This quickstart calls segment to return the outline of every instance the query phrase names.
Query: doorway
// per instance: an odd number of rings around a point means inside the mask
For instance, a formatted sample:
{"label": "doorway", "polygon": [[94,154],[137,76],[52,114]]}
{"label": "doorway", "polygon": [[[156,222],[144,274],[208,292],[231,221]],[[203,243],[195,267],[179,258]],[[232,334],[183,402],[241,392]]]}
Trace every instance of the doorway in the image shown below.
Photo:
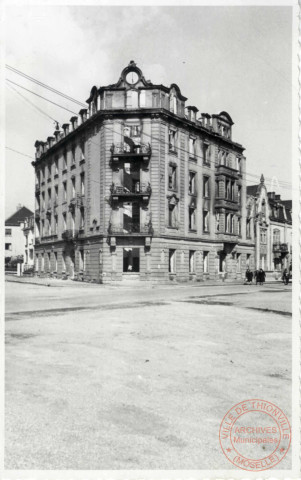
{"label": "doorway", "polygon": [[138,248],[123,248],[123,273],[129,273],[133,272],[135,273],[139,273],[140,269],[140,249]]}

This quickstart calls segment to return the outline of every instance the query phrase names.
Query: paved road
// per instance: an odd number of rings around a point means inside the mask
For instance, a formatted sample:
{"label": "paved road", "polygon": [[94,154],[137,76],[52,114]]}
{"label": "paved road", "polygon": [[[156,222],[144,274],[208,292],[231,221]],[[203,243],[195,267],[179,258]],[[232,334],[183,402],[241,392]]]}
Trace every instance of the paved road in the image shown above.
{"label": "paved road", "polygon": [[[6,283],[6,439],[5,468],[13,469],[230,469],[231,465],[221,452],[218,436],[220,422],[229,408],[247,398],[263,398],[276,404],[291,418],[291,288],[277,284],[261,286],[222,285],[218,286],[163,286],[152,288],[137,287],[131,288],[92,285],[60,288]],[[289,454],[278,468],[290,468]]]}

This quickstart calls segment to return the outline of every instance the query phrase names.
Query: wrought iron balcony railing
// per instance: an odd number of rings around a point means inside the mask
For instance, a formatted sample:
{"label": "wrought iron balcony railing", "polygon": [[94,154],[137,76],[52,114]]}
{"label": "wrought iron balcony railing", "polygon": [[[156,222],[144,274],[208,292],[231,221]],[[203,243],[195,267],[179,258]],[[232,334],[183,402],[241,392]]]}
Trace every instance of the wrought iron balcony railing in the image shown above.
{"label": "wrought iron balcony railing", "polygon": [[109,235],[126,235],[133,234],[152,235],[153,233],[153,229],[152,224],[150,221],[148,224],[142,225],[141,224],[132,222],[124,226],[118,226],[112,225],[110,222],[108,230]]}
{"label": "wrought iron balcony railing", "polygon": [[288,243],[273,242],[273,252],[287,253],[289,252]]}
{"label": "wrought iron balcony railing", "polygon": [[111,150],[112,155],[151,155],[151,147],[149,143],[148,144],[130,145],[124,142],[125,143],[117,143],[112,145]]}
{"label": "wrought iron balcony railing", "polygon": [[138,182],[130,189],[124,186],[116,185],[113,182],[110,188],[110,190],[112,195],[126,196],[141,195],[151,195],[151,191],[152,191],[150,183],[147,184]]}

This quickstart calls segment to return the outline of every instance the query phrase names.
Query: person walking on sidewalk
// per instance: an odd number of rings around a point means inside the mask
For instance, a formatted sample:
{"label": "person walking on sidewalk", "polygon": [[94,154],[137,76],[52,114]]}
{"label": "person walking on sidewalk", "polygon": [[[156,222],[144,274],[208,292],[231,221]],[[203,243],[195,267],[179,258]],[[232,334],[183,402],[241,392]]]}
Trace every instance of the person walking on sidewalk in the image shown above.
{"label": "person walking on sidewalk", "polygon": [[254,277],[256,284],[257,285],[259,281],[259,272],[260,271],[256,270],[254,272]]}
{"label": "person walking on sidewalk", "polygon": [[261,267],[258,273],[258,281],[260,285],[264,285],[262,284],[266,281],[265,280],[266,275],[263,269]]}
{"label": "person walking on sidewalk", "polygon": [[248,284],[252,283],[253,277],[253,275],[252,270],[251,272],[249,268],[247,268],[246,273],[246,279]]}

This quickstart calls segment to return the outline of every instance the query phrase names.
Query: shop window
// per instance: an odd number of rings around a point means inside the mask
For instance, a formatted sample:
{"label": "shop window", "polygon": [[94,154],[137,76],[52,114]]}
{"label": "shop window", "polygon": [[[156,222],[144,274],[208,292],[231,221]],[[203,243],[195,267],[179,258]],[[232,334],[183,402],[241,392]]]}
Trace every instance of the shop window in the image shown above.
{"label": "shop window", "polygon": [[237,272],[240,273],[241,271],[241,254],[239,253],[238,252],[236,257],[237,265]]}
{"label": "shop window", "polygon": [[79,250],[79,270],[81,271],[85,271],[85,259],[84,250]]}
{"label": "shop window", "polygon": [[195,251],[190,250],[189,253],[189,273],[195,273]]}
{"label": "shop window", "polygon": [[54,252],[54,272],[57,272],[57,252]]}
{"label": "shop window", "polygon": [[41,272],[44,272],[45,268],[45,264],[44,253],[42,253],[41,256]]}
{"label": "shop window", "polygon": [[172,249],[169,249],[169,273],[175,273],[176,269],[176,250]]}
{"label": "shop window", "polygon": [[204,273],[208,273],[209,271],[209,253],[208,251],[204,251],[203,254],[203,269]]}
{"label": "shop window", "polygon": [[223,252],[219,252],[219,273],[224,273],[226,270],[226,254]]}
{"label": "shop window", "polygon": [[123,248],[123,271],[124,273],[129,272],[139,272],[140,270],[140,249],[138,248]]}
{"label": "shop window", "polygon": [[250,264],[251,254],[247,254],[246,257],[246,267],[249,268],[250,268]]}

